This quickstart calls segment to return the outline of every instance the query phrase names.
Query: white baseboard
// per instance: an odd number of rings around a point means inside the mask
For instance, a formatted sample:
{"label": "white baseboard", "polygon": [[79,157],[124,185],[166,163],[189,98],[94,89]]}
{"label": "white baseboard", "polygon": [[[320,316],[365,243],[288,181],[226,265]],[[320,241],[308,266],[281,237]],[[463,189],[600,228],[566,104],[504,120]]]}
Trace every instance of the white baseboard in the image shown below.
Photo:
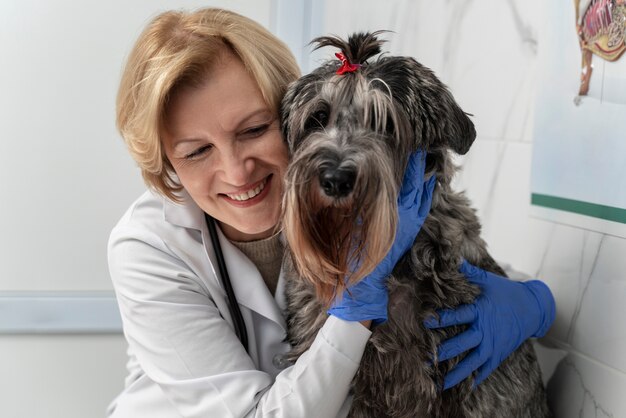
{"label": "white baseboard", "polygon": [[0,334],[38,334],[55,333],[85,334],[98,333],[122,333],[122,325],[117,303],[113,292],[95,292],[91,293],[73,292],[0,292]]}

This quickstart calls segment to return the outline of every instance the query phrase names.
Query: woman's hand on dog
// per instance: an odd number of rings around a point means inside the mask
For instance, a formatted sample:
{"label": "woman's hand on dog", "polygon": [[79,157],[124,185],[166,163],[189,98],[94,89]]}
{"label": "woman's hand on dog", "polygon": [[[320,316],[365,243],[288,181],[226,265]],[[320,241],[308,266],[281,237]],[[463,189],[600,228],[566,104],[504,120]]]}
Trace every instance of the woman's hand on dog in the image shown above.
{"label": "woman's hand on dog", "polygon": [[428,180],[424,181],[427,151],[418,150],[409,157],[397,203],[398,211],[398,219],[394,243],[384,259],[379,264],[370,275],[385,278],[390,275],[400,259],[412,246],[430,210],[433,192],[436,181],[435,176],[431,176]]}
{"label": "woman's hand on dog", "polygon": [[438,348],[437,361],[441,362],[467,352],[466,356],[444,377],[444,390],[454,386],[476,372],[474,384],[478,385],[485,379],[515,350],[530,337],[540,337],[545,335],[555,318],[555,301],[547,285],[540,281],[516,282],[476,267],[464,260],[459,269],[470,281],[480,287],[482,293],[473,304],[462,305],[457,308],[438,311],[439,319],[429,318],[424,324],[431,329],[464,324],[470,325],[465,331],[443,342]]}
{"label": "woman's hand on dog", "polygon": [[392,272],[396,264],[405,253],[410,249],[428,214],[431,206],[433,192],[436,180],[434,175],[425,182],[424,177],[426,161],[426,151],[418,150],[410,156],[404,178],[398,198],[398,223],[394,242],[386,256],[372,272],[360,281],[346,290],[343,295],[334,301],[327,313],[349,321],[362,321],[371,320],[375,323],[381,323],[387,320],[387,312],[388,294],[386,286],[386,279]]}

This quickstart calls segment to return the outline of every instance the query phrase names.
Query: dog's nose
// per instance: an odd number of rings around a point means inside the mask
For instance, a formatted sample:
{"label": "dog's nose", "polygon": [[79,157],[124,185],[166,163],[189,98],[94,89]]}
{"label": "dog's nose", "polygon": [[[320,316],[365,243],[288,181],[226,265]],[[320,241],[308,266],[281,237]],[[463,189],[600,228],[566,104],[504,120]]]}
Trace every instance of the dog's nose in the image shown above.
{"label": "dog's nose", "polygon": [[335,197],[337,198],[346,196],[352,192],[354,186],[356,175],[355,171],[353,169],[339,168],[328,168],[320,172],[319,177],[320,184],[326,195],[330,197]]}

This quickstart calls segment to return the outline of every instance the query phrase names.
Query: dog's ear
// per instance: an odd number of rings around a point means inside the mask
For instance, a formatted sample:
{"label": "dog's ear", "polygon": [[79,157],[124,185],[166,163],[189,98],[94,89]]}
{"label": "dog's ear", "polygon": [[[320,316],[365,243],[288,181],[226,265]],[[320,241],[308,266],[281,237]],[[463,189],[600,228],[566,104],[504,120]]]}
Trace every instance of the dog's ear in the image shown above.
{"label": "dog's ear", "polygon": [[281,128],[284,141],[288,144],[290,152],[293,145],[293,138],[290,136],[298,133],[296,132],[292,132],[294,129],[294,122],[292,116],[292,111],[296,106],[297,103],[303,104],[313,93],[312,91],[307,91],[307,86],[309,86],[308,90],[311,90],[311,83],[307,83],[308,78],[309,79],[313,77],[309,74],[304,76],[288,85],[287,91],[281,102],[280,111]]}
{"label": "dog's ear", "polygon": [[327,78],[335,72],[335,63],[331,61],[319,67],[310,73],[291,83],[282,99],[280,109],[281,128],[284,140],[287,144],[290,152],[298,145],[297,142],[304,138],[303,132],[307,129],[307,121],[309,114],[316,110],[320,110],[320,100],[315,100],[319,95],[319,90],[322,85],[321,81]]}
{"label": "dog's ear", "polygon": [[297,93],[296,84],[299,82],[295,81],[289,85],[286,93],[283,97],[280,107],[280,118],[281,128],[283,139],[289,145],[290,123],[290,118],[291,110],[293,107],[293,103]]}
{"label": "dog's ear", "polygon": [[[444,124],[440,129],[440,139],[458,154],[462,155],[468,152],[476,137],[475,127],[468,114],[465,113],[456,102],[451,94],[445,85],[441,84],[441,93],[440,97],[442,106],[440,110],[441,114],[434,114],[433,119],[435,124]],[[435,134],[434,138],[438,138]]]}
{"label": "dog's ear", "polygon": [[434,74],[431,70],[409,57],[386,57],[381,60],[381,78],[391,82],[394,98],[409,114],[410,122],[414,130],[416,146],[436,147],[441,146],[447,147],[459,154],[464,154],[468,151],[476,137],[476,132],[473,123],[469,117],[459,106],[447,88]]}

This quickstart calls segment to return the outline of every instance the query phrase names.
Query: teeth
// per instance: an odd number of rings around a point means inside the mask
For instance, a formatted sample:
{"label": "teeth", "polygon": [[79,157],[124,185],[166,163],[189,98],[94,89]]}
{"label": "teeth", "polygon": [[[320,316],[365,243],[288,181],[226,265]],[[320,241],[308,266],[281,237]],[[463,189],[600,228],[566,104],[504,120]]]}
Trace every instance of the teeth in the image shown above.
{"label": "teeth", "polygon": [[228,197],[234,200],[241,201],[245,201],[250,199],[254,197],[260,193],[264,188],[266,184],[265,180],[255,188],[243,193],[239,194],[227,194]]}

